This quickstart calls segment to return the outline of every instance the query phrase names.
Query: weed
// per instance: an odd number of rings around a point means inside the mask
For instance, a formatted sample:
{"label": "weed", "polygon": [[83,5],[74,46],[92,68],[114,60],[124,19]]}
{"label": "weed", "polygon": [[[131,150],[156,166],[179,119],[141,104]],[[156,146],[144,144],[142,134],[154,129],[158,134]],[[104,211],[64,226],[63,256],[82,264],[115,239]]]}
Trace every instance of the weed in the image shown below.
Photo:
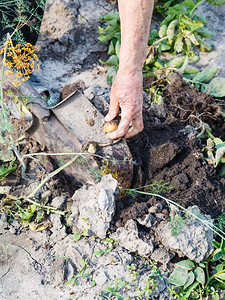
{"label": "weed", "polygon": [[208,137],[207,142],[207,146],[202,151],[207,153],[207,157],[205,159],[209,162],[207,163],[213,164],[215,168],[219,167],[219,175],[221,176],[225,176],[225,142],[223,142],[220,138],[214,137],[210,131],[206,129],[206,130]]}
{"label": "weed", "polygon": [[74,233],[73,236],[74,241],[76,241],[80,240],[82,236],[84,237],[88,237],[89,235],[88,229],[83,229],[81,233],[77,232]]}
{"label": "weed", "polygon": [[168,183],[163,181],[163,180],[158,181],[154,180],[153,180],[151,184],[139,187],[134,190],[131,189],[127,190],[130,195],[134,198],[138,197],[137,196],[137,191],[141,190],[145,190],[152,193],[159,194],[163,194],[168,193],[174,189],[174,187]]}
{"label": "weed", "polygon": [[170,288],[171,295],[175,295],[177,297],[174,299],[189,299],[189,297],[192,299],[207,299],[210,297],[215,300],[219,299],[218,290],[222,289],[223,291],[225,288],[225,240],[222,239],[221,243],[216,242],[212,242],[217,249],[209,256],[207,260],[200,263],[197,263],[190,260],[183,260],[177,263],[176,267],[170,276],[168,282],[175,286],[179,289]]}
{"label": "weed", "polygon": [[6,262],[8,258],[8,248],[10,244],[8,244],[5,246],[4,244],[0,244],[4,252],[5,253],[0,256],[5,257]]}
{"label": "weed", "polygon": [[85,273],[86,268],[90,267],[89,266],[86,260],[84,259],[83,259],[79,262],[81,266],[81,270],[68,281],[67,280],[66,286],[70,285],[71,284],[75,285],[77,281],[79,278],[83,278],[91,275],[93,271],[88,271],[90,272]]}
{"label": "weed", "polygon": [[115,241],[110,238],[106,238],[103,242],[103,246],[106,248],[102,250],[100,250],[94,253],[94,255],[103,255],[105,253],[111,252],[113,250],[116,243]]}
{"label": "weed", "polygon": [[223,231],[213,224],[211,225],[208,221],[204,220],[203,220],[196,214],[190,210],[185,208],[174,201],[167,198],[159,194],[155,194],[155,193],[141,191],[137,189],[121,189],[121,191],[125,191],[131,193],[129,192],[136,194],[149,195],[147,196],[157,197],[165,201],[168,205],[169,206],[173,205],[178,208],[179,208],[188,215],[198,220],[208,228],[218,235],[221,239],[225,239],[225,235]]}
{"label": "weed", "polygon": [[186,221],[185,217],[182,216],[177,213],[171,215],[169,224],[171,229],[171,233],[173,236],[177,236],[179,235],[181,231],[184,227],[186,223]]}

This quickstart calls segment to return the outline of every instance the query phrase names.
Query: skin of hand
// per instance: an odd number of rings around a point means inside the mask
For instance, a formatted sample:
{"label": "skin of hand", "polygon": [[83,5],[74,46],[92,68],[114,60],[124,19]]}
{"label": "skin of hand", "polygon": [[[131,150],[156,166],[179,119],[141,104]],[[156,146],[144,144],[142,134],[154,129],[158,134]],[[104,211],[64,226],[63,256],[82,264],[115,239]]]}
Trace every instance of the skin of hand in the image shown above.
{"label": "skin of hand", "polygon": [[107,135],[108,138],[113,139],[121,137],[129,138],[136,135],[143,130],[142,108],[143,98],[143,83],[142,70],[145,58],[153,7],[154,1],[152,0],[118,0],[121,25],[121,45],[119,57],[119,69],[115,80],[112,86],[110,97],[110,104],[109,111],[104,121],[111,121],[116,117],[119,111],[121,107],[121,120],[117,130]]}

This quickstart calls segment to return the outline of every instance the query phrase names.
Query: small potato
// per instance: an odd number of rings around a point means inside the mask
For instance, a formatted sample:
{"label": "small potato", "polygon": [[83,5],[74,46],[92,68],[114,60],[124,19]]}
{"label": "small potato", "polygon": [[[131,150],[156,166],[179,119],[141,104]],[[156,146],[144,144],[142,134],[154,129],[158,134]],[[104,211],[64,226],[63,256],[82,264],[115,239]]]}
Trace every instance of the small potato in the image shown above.
{"label": "small potato", "polygon": [[109,133],[114,131],[117,130],[118,126],[117,122],[115,120],[111,120],[113,121],[105,122],[104,127],[104,129],[105,133]]}

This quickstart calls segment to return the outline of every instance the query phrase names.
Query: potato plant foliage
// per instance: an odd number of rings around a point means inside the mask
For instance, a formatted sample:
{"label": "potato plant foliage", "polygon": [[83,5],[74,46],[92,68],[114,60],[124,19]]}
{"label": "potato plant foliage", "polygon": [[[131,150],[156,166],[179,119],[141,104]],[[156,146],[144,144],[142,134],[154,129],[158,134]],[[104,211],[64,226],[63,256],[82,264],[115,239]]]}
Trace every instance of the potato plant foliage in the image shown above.
{"label": "potato plant foliage", "polygon": [[[197,51],[211,51],[212,47],[206,38],[210,38],[214,35],[204,26],[208,23],[203,17],[194,15],[194,13],[199,4],[203,2],[202,0],[195,0],[175,1],[172,0],[168,1],[160,1],[155,5],[155,9],[162,15],[163,19],[159,27],[159,30],[152,30],[149,37],[147,53],[143,70],[143,76],[151,76],[160,77],[164,69],[177,70],[182,74],[192,79],[195,74],[199,72],[197,68],[187,64],[191,61],[196,61],[199,59]],[[104,43],[109,42],[108,53],[112,56],[105,62],[100,61],[110,67],[107,69],[107,79],[108,83],[112,83],[115,78],[119,63],[119,53],[121,41],[120,26],[120,20],[118,12],[114,13],[111,13],[99,19],[104,22],[102,27],[99,27],[99,40]],[[174,56],[169,59],[162,58],[162,52],[167,52]],[[224,0],[217,2],[210,0],[210,3],[214,5],[220,5],[225,3]]]}

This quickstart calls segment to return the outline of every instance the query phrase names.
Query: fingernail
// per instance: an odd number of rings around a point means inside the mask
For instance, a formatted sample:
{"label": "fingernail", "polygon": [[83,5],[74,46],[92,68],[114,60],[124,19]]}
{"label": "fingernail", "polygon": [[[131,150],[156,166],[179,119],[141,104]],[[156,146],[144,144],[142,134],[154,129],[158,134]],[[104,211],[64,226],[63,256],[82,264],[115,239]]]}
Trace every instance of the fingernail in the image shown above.
{"label": "fingernail", "polygon": [[106,122],[111,120],[110,115],[108,113],[105,117],[105,120]]}

